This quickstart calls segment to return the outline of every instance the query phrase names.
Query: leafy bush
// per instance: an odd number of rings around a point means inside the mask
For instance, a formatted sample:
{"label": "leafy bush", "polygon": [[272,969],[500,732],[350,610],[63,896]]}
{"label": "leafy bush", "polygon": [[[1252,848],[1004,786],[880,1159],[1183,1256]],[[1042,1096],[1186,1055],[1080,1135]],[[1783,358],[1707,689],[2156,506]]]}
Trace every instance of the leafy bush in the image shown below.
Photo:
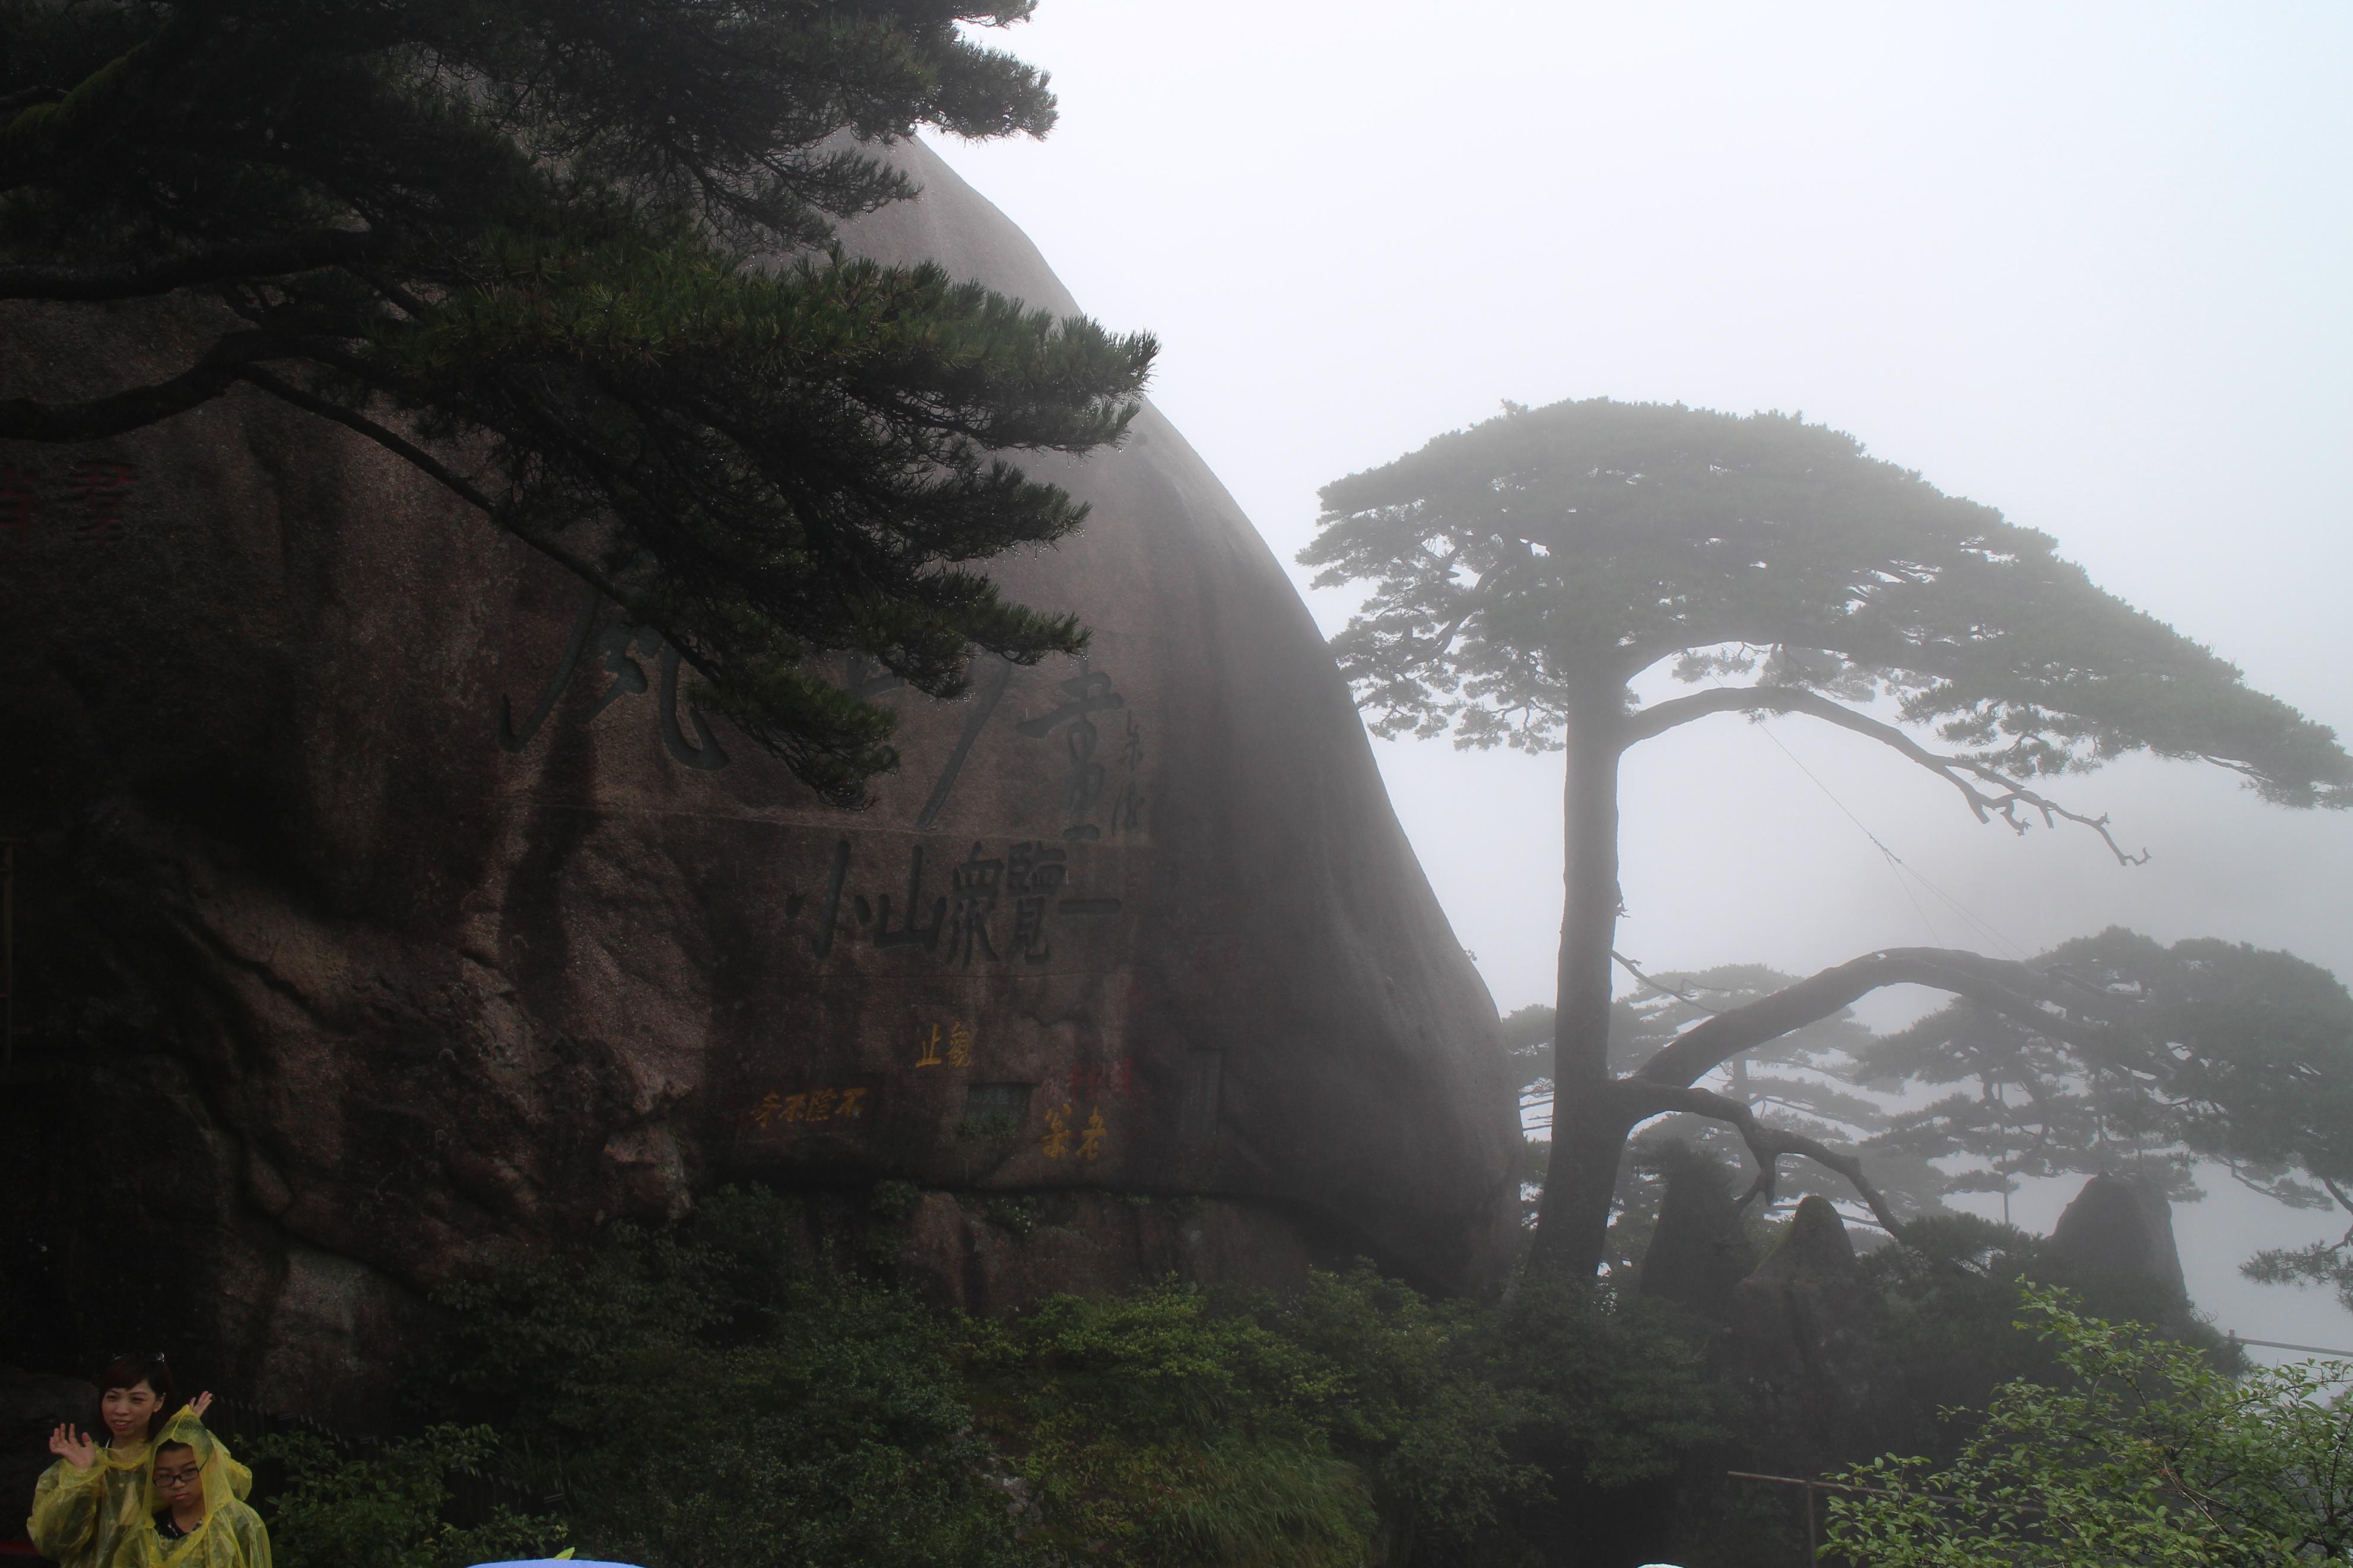
{"label": "leafy bush", "polygon": [[[945,1315],[837,1268],[796,1261],[797,1215],[772,1194],[729,1191],[668,1232],[615,1226],[586,1258],[529,1260],[448,1296],[456,1324],[444,1393],[456,1411],[497,1416],[511,1436],[505,1463],[537,1489],[567,1489],[582,1550],[668,1568],[889,1568],[939,1563],[1030,1568],[1334,1568],[1409,1555],[1418,1565],[1538,1561],[1570,1500],[1670,1473],[1690,1446],[1719,1435],[1698,1354],[1651,1314],[1605,1289],[1528,1289],[1506,1310],[1429,1299],[1370,1268],[1313,1273],[1298,1300],[1208,1293],[1173,1282],[1119,1300],[1050,1299],[1012,1320]],[[912,1213],[913,1194],[892,1191],[871,1207]]]}
{"label": "leafy bush", "polygon": [[1862,1258],[1862,1273],[1877,1314],[1873,1363],[1867,1380],[1873,1393],[1853,1456],[1893,1450],[1949,1460],[1970,1432],[1968,1420],[1945,1420],[1944,1411],[1983,1409],[2000,1384],[2021,1380],[2051,1383],[2066,1377],[2057,1342],[2019,1320],[2021,1289],[2037,1286],[2072,1289],[2088,1317],[2139,1322],[2208,1356],[2223,1372],[2236,1367],[2220,1334],[2190,1313],[2187,1301],[2147,1281],[2086,1277],[2071,1268],[2048,1240],[1975,1215],[1926,1216],[1906,1225],[1904,1247],[1883,1247]]}
{"label": "leafy bush", "polygon": [[271,1484],[260,1488],[257,1500],[270,1531],[273,1558],[286,1568],[436,1568],[551,1554],[565,1543],[567,1530],[559,1520],[527,1518],[501,1507],[484,1523],[464,1528],[450,1522],[450,1471],[480,1467],[496,1449],[488,1428],[443,1426],[428,1429],[422,1438],[388,1440],[349,1458],[317,1435],[304,1432],[267,1434],[242,1444],[241,1456],[267,1468]]}
{"label": "leafy bush", "polygon": [[953,1335],[913,1300],[832,1268],[798,1267],[788,1240],[797,1230],[783,1202],[764,1192],[714,1194],[687,1226],[659,1235],[616,1226],[589,1258],[521,1262],[491,1280],[449,1293],[457,1323],[449,1388],[474,1410],[501,1410],[543,1468],[535,1480],[560,1480],[573,1498],[575,1532],[589,1551],[663,1568],[988,1564],[1017,1560],[1019,1543],[961,1393]]}
{"label": "leafy bush", "polygon": [[967,1356],[984,1426],[1009,1449],[1040,1513],[1036,1543],[1053,1552],[1137,1565],[1217,1564],[1330,1568],[1363,1562],[1377,1522],[1363,1475],[1334,1453],[1312,1407],[1319,1367],[1296,1346],[1241,1312],[1214,1310],[1208,1296],[1172,1283],[1122,1300],[1051,1298],[1021,1321],[969,1323]]}
{"label": "leafy bush", "polygon": [[2026,1289],[2031,1331],[2051,1346],[2067,1378],[2056,1387],[2022,1378],[2002,1385],[1953,1464],[1890,1457],[1850,1471],[1848,1479],[1881,1491],[1832,1501],[1830,1535],[1834,1552],[1885,1568],[2071,1568],[2116,1563],[2187,1568],[2226,1563],[2251,1568],[2341,1559],[2353,1548],[2353,1366],[2304,1364],[2256,1371],[2233,1383],[2197,1350],[2131,1325],[2087,1318],[2063,1291]]}

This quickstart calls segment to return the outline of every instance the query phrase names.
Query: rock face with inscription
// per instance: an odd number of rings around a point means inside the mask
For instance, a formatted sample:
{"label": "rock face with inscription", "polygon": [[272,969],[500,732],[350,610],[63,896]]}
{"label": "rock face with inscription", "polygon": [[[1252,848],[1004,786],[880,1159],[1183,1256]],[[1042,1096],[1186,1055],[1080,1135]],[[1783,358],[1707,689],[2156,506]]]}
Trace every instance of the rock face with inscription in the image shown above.
{"label": "rock face with inscription", "polygon": [[[0,449],[0,615],[16,655],[0,699],[0,837],[16,837],[16,1058],[1,1096],[15,1340],[43,1363],[148,1338],[209,1346],[212,1379],[313,1409],[392,1363],[420,1291],[518,1243],[681,1212],[706,1184],[743,1177],[842,1194],[890,1179],[944,1194],[1054,1195],[1081,1285],[1176,1268],[1244,1277],[1277,1259],[1363,1251],[1438,1285],[1491,1280],[1513,1237],[1514,1122],[1490,1003],[1398,828],[1351,702],[1276,560],[1199,459],[1152,410],[1121,452],[1029,465],[1093,504],[1077,539],[995,568],[1017,598],[1079,612],[1094,631],[1085,661],[983,668],[967,701],[932,703],[846,661],[840,679],[899,708],[903,766],[863,813],[839,813],[681,699],[676,655],[373,447],[244,393],[132,437],[77,449]],[[892,261],[930,258],[1045,308],[1075,308],[1023,236],[924,150],[907,154],[927,194],[853,229],[851,246]],[[168,364],[178,331],[167,312],[132,307],[9,316],[12,371],[98,390]],[[1057,1284],[1053,1266],[977,1254],[969,1226],[930,1210],[910,1231],[908,1262],[992,1303]],[[1218,1209],[1212,1224],[1145,1226],[1087,1207],[1184,1194]]]}

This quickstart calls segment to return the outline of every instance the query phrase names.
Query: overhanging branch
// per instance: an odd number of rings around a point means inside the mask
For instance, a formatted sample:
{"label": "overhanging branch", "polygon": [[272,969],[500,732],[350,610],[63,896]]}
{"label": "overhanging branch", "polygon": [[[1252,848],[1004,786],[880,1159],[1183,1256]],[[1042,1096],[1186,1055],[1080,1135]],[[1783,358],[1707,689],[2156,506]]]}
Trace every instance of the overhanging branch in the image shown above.
{"label": "overhanging branch", "polygon": [[1717,1010],[1707,1007],[1686,992],[1675,990],[1646,973],[1637,963],[1613,949],[1611,957],[1641,984],[1658,994],[1672,997],[1711,1016],[1715,1016]]}
{"label": "overhanging branch", "polygon": [[343,426],[386,449],[477,509],[509,532],[617,602],[626,602],[618,589],[589,562],[544,539],[512,527],[494,500],[415,443],[350,408],[321,397],[257,367],[240,370],[239,378],[296,408]]}
{"label": "overhanging branch", "polygon": [[1682,1111],[1728,1123],[1737,1131],[1758,1165],[1758,1174],[1739,1202],[1761,1195],[1769,1203],[1776,1193],[1776,1164],[1780,1156],[1810,1158],[1846,1179],[1891,1236],[1901,1236],[1901,1221],[1863,1173],[1860,1161],[1796,1132],[1762,1124],[1748,1105],[1697,1086],[1676,1088],[1629,1079],[1620,1082],[1640,1118]]}
{"label": "overhanging branch", "polygon": [[237,332],[219,339],[195,366],[163,382],[79,403],[47,404],[23,397],[0,401],[0,438],[47,443],[69,443],[102,439],[155,424],[224,395],[256,362],[295,355],[301,351],[257,330]]}
{"label": "overhanging branch", "polygon": [[1631,1077],[1672,1089],[1687,1086],[1733,1058],[1834,1014],[1873,990],[1911,983],[1959,994],[2066,1043],[2095,1048],[2116,1043],[2116,1028],[2086,1018],[2118,1017],[2130,1005],[2021,963],[1959,950],[1909,947],[1870,953],[1810,975],[1753,1003],[1716,1015],[1682,1033],[1645,1062]]}
{"label": "overhanging branch", "polygon": [[1800,687],[1752,686],[1716,689],[1660,702],[1629,716],[1621,731],[1629,746],[1712,714],[1740,711],[1795,713],[1814,717],[1885,745],[1957,788],[1980,823],[1999,818],[2016,832],[2024,833],[2031,824],[2021,813],[2039,814],[2049,827],[2063,819],[2094,830],[2121,865],[2139,865],[2150,858],[2148,850],[2129,854],[2115,840],[2106,816],[2093,817],[2067,808],[1976,759],[1931,752],[1900,729]]}
{"label": "overhanging branch", "polygon": [[328,230],[301,235],[235,243],[153,261],[96,266],[21,265],[0,267],[0,300],[35,300],[83,302],[150,297],[200,284],[243,279],[281,277],[332,266],[353,266],[382,256],[387,247],[382,237],[363,231]]}

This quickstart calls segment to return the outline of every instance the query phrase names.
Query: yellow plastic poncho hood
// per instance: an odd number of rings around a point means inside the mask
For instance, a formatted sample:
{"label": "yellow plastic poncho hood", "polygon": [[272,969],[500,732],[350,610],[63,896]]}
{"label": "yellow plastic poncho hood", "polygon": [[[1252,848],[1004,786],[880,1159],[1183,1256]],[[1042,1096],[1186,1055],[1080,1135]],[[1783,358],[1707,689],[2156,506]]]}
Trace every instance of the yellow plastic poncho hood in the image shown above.
{"label": "yellow plastic poncho hood", "polygon": [[[186,1409],[174,1414],[150,1447],[142,1529],[128,1536],[117,1562],[99,1568],[270,1568],[271,1557],[267,1530],[258,1514],[242,1500],[250,1489],[251,1473]],[[153,1457],[173,1445],[184,1445],[194,1451],[199,1465],[206,1514],[203,1523],[182,1539],[166,1541],[155,1531],[154,1513],[162,1505],[153,1488]]]}

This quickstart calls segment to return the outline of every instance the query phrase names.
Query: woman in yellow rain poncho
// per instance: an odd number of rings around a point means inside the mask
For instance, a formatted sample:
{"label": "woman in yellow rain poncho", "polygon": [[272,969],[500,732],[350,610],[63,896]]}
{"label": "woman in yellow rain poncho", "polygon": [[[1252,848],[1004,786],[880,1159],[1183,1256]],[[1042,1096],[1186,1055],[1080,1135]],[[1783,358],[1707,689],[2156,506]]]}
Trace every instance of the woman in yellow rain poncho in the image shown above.
{"label": "woman in yellow rain poncho", "polygon": [[269,1535],[261,1519],[241,1500],[250,1488],[251,1476],[203,1426],[194,1406],[171,1415],[154,1442],[150,1461],[152,1512],[125,1536],[114,1563],[100,1568],[272,1568]]}
{"label": "woman in yellow rain poncho", "polygon": [[[37,1481],[26,1532],[38,1552],[65,1568],[110,1568],[126,1540],[149,1527],[149,1441],[162,1426],[172,1404],[173,1379],[163,1355],[129,1353],[115,1357],[100,1374],[100,1414],[109,1438],[103,1447],[65,1424],[51,1433],[49,1450],[60,1457]],[[193,1405],[199,1415],[210,1401],[206,1394]]]}

